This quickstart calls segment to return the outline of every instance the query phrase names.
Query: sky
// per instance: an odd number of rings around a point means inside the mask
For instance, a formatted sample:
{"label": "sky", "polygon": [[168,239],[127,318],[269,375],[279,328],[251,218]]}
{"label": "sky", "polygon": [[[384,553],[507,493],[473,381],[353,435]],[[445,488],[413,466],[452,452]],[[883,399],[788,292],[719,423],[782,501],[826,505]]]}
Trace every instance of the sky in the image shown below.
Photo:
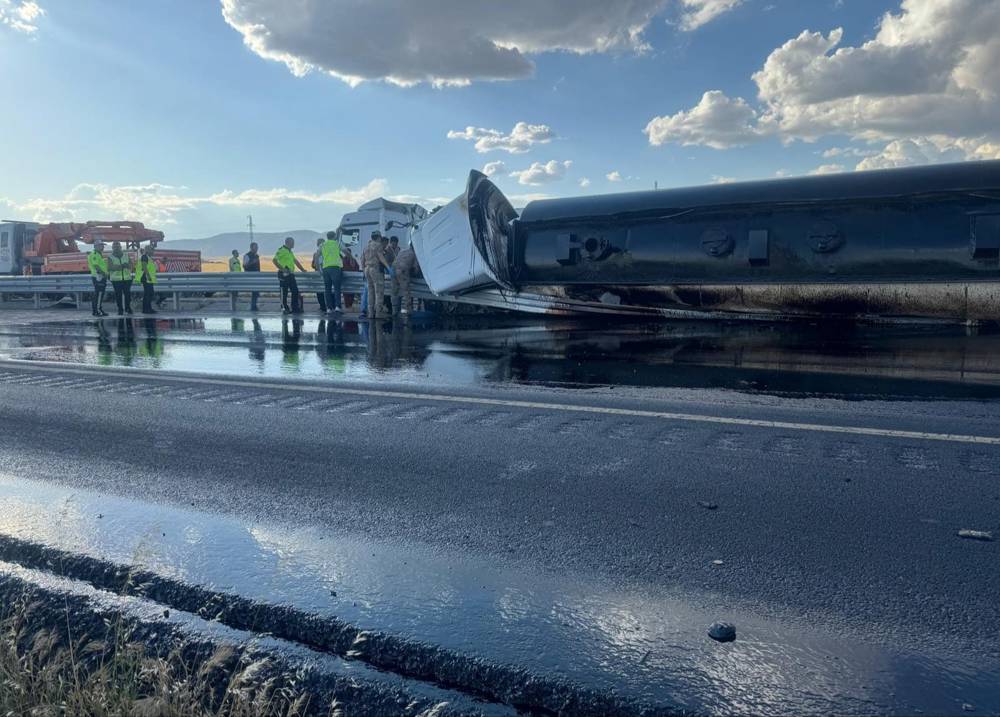
{"label": "sky", "polygon": [[0,217],[39,221],[139,219],[179,240],[245,229],[249,214],[260,231],[334,228],[342,214],[379,195],[433,207],[461,194],[470,169],[486,171],[517,207],[535,199],[1000,157],[1000,0],[310,0],[0,0],[0,136],[6,170],[0,183]]}

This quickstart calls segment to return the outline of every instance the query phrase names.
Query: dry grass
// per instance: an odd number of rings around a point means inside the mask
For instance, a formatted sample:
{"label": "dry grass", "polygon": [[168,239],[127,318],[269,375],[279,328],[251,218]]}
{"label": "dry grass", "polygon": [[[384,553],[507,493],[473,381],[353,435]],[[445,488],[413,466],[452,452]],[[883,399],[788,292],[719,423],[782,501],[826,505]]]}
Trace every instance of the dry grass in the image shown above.
{"label": "dry grass", "polygon": [[[5,606],[0,622],[0,715],[28,715],[39,717],[62,715],[92,715],[96,717],[205,717],[223,715],[235,717],[292,716],[318,711],[309,707],[314,695],[295,689],[295,680],[282,677],[269,660],[225,646],[197,653],[177,648],[164,656],[151,653],[144,643],[134,639],[122,620],[104,620],[104,629],[88,635],[76,635],[67,609],[64,625],[53,625],[50,614],[26,597],[18,604]],[[339,714],[337,703],[317,710],[324,714]]]}
{"label": "dry grass", "polygon": [[[228,258],[202,258],[202,271],[212,273],[228,272]],[[265,273],[274,273],[275,269],[271,266],[265,266],[265,263],[269,264],[269,262],[261,261],[261,270]]]}

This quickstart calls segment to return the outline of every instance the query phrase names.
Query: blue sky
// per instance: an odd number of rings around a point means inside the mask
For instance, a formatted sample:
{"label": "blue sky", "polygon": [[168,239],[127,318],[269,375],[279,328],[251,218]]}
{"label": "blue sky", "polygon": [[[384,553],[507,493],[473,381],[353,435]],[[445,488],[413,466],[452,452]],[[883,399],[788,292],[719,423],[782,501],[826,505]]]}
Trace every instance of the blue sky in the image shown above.
{"label": "blue sky", "polygon": [[[516,0],[507,3],[449,0],[143,0],[0,0],[0,68],[7,111],[0,114],[6,172],[0,188],[0,214],[38,220],[141,219],[179,239],[242,229],[250,212],[261,230],[326,229],[364,200],[381,195],[433,203],[459,194],[468,171],[489,165],[494,179],[518,206],[535,197],[597,193],[758,178],[1000,156],[1000,3],[990,0]],[[493,137],[491,152],[477,151],[475,138]]]}

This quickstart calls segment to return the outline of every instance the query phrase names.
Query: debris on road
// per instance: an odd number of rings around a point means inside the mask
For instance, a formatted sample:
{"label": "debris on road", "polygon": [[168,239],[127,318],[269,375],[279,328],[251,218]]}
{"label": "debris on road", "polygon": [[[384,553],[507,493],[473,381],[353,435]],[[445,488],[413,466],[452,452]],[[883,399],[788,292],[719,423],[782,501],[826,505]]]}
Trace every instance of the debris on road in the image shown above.
{"label": "debris on road", "polygon": [[707,510],[713,511],[718,509],[718,504],[706,501],[698,501],[698,505],[703,508]]}
{"label": "debris on road", "polygon": [[724,561],[722,560],[713,560],[711,564],[714,566],[722,566],[724,565]]}
{"label": "debris on road", "polygon": [[989,542],[994,540],[992,532],[988,531],[973,530],[967,529],[958,530],[957,536],[963,538],[973,540],[984,541]]}
{"label": "debris on road", "polygon": [[720,642],[728,642],[735,641],[736,637],[736,630],[734,625],[724,622],[717,622],[711,626],[708,632],[709,637],[714,640]]}

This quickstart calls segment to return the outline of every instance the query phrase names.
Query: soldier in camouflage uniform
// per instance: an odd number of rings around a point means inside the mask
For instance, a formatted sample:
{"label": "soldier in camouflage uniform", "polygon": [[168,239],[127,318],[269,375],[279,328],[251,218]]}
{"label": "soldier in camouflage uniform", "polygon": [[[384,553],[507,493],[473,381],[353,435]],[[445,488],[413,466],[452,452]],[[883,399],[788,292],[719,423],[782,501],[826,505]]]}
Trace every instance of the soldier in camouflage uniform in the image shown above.
{"label": "soldier in camouflage uniform", "polygon": [[410,311],[412,302],[410,284],[412,270],[416,267],[417,263],[415,252],[411,246],[399,252],[393,264],[392,297],[393,314],[407,315]]}
{"label": "soldier in camouflage uniform", "polygon": [[362,261],[368,287],[368,318],[377,318],[384,315],[384,270],[391,268],[386,259],[385,252],[387,244],[386,238],[377,233],[373,233],[372,237],[365,248]]}

